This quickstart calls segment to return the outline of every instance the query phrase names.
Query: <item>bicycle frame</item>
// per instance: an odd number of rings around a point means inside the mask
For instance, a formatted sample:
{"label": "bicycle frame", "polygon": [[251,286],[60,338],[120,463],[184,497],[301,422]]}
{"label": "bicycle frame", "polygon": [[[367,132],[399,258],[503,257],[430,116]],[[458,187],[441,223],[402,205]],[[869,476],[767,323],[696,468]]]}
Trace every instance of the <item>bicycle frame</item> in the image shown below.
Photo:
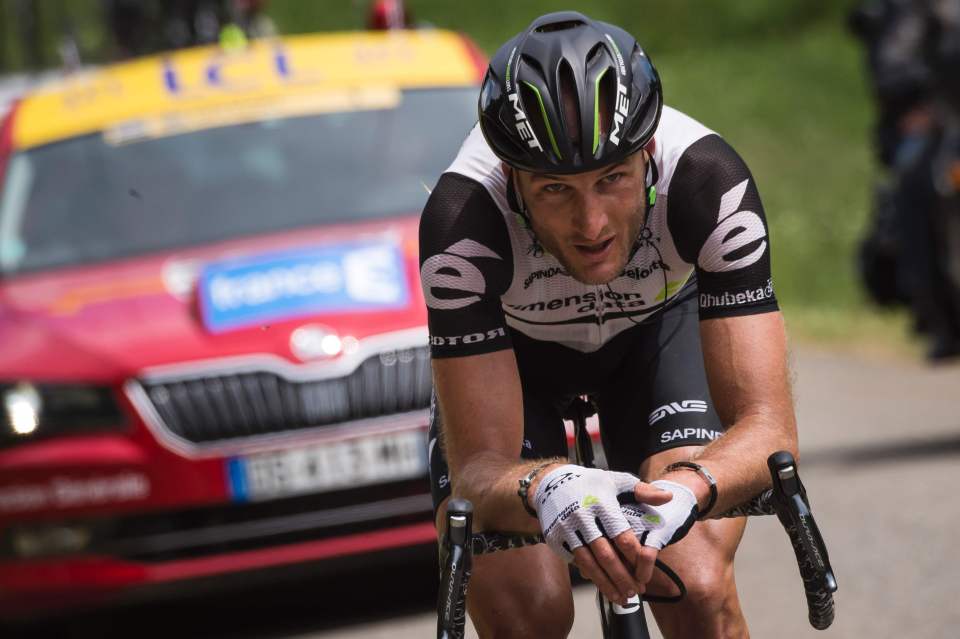
{"label": "bicycle frame", "polygon": [[[636,596],[629,599],[625,607],[610,601],[598,590],[597,595],[597,604],[600,612],[602,635],[605,639],[649,639],[649,632],[641,598]],[[578,397],[573,399],[565,412],[565,417],[571,419],[574,425],[574,461],[579,464],[591,468],[595,466],[592,442],[586,427],[587,419],[595,412],[589,400]]]}

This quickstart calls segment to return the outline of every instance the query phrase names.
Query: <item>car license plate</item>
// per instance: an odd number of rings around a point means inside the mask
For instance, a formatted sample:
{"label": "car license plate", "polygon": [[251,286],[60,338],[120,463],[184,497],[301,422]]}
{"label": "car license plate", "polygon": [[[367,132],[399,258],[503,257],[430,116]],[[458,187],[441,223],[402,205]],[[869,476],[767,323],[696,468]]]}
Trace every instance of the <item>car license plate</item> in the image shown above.
{"label": "car license plate", "polygon": [[228,459],[228,476],[233,498],[238,501],[253,501],[396,481],[425,475],[427,470],[425,434],[421,429],[378,435]]}

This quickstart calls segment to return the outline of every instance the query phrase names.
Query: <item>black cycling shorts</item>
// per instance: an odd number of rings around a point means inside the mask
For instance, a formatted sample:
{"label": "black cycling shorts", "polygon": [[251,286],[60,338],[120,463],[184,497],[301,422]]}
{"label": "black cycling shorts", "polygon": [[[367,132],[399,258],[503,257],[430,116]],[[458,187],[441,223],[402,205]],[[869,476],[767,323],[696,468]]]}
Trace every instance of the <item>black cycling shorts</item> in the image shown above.
{"label": "black cycling shorts", "polygon": [[[637,474],[642,461],[653,454],[679,446],[705,445],[722,434],[723,428],[710,397],[701,350],[696,286],[687,286],[688,290],[658,316],[619,334],[595,353],[584,353],[553,343],[534,340],[513,330],[511,337],[518,364],[523,393],[524,415],[524,440],[521,451],[521,458],[533,459],[568,455],[567,441],[560,408],[574,394],[592,394],[597,401],[601,439],[609,469]],[[450,492],[449,471],[438,436],[443,427],[435,400],[432,407],[429,440],[430,481],[435,511]]]}

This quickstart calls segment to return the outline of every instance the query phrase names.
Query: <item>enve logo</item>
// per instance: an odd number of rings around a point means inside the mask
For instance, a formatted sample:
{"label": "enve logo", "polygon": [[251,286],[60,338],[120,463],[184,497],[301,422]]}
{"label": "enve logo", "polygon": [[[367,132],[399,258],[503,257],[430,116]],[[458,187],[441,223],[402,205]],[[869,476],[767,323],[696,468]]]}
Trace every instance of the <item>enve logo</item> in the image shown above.
{"label": "enve logo", "polygon": [[707,412],[708,405],[705,401],[699,400],[684,400],[680,402],[672,402],[659,407],[650,413],[649,420],[649,424],[652,425],[669,415],[688,412],[699,412],[703,413]]}
{"label": "enve logo", "polygon": [[[755,212],[738,210],[745,194],[749,180],[745,179],[727,192],[721,198],[717,226],[706,240],[698,256],[698,262],[701,268],[710,272],[723,272],[735,270],[749,266],[757,262],[763,255],[767,247],[766,232],[763,222]],[[730,257],[737,251],[758,242],[756,248],[746,255],[734,258]]]}
{"label": "enve logo", "polygon": [[[441,310],[452,310],[465,307],[480,300],[480,295],[485,292],[485,280],[481,271],[466,258],[482,257],[496,259],[502,259],[497,253],[473,240],[464,239],[447,248],[444,252],[427,258],[422,265],[420,274],[425,300],[428,307]],[[447,297],[438,297],[435,293],[435,289],[444,289],[452,292],[453,296]]]}

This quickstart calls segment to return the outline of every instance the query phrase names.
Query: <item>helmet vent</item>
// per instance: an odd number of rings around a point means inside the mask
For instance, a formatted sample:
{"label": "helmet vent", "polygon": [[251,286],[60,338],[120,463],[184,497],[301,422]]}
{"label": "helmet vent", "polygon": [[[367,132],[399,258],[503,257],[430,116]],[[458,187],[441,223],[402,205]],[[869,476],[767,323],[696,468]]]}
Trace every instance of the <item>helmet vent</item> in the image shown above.
{"label": "helmet vent", "polygon": [[566,21],[562,21],[541,25],[534,29],[534,32],[541,33],[545,33],[568,30],[583,26],[585,23],[579,20],[568,20]]}
{"label": "helmet vent", "polygon": [[523,81],[519,85],[519,92],[522,105],[527,114],[528,122],[542,150],[546,152],[552,148],[551,139],[555,140],[552,130],[548,130],[549,124],[546,119],[547,115],[545,111],[540,109],[543,98],[535,87]]}
{"label": "helmet vent", "polygon": [[596,63],[604,54],[606,50],[603,44],[598,43],[589,51],[585,59],[587,67],[589,67]]}
{"label": "helmet vent", "polygon": [[599,133],[601,140],[606,141],[612,128],[613,118],[613,113],[615,108],[616,92],[616,70],[612,67],[608,67],[608,72],[604,73],[598,84],[599,95],[597,97],[598,105]]}
{"label": "helmet vent", "polygon": [[577,149],[580,145],[581,133],[581,125],[580,98],[572,68],[567,61],[563,60],[560,64],[558,71],[560,107],[563,125],[567,138]]}

